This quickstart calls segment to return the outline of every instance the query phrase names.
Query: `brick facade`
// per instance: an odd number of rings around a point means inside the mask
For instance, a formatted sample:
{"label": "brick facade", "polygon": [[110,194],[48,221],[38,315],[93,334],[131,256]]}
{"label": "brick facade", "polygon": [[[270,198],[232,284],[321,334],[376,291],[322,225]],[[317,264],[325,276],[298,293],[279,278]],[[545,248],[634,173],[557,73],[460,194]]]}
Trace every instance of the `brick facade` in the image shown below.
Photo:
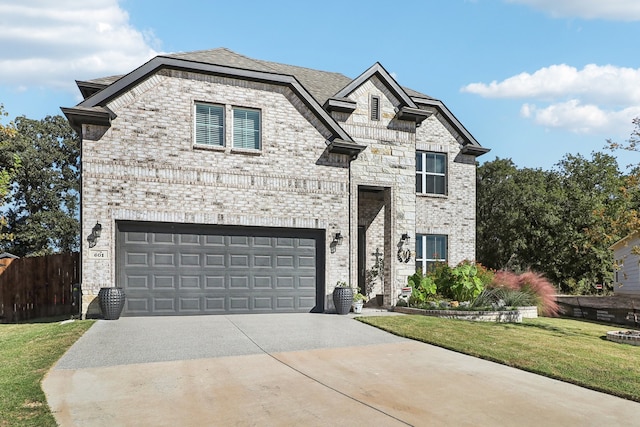
{"label": "brick facade", "polygon": [[[403,262],[396,257],[402,234],[433,233],[449,235],[449,257],[452,264],[475,256],[475,156],[461,154],[461,135],[437,111],[421,123],[396,118],[403,102],[385,80],[375,73],[347,96],[357,106],[353,112],[332,112],[331,117],[357,144],[366,147],[354,160],[343,154],[331,153],[326,144],[332,133],[331,125],[290,86],[230,76],[160,68],[106,100],[103,105],[117,116],[108,124],[82,123],[82,283],[85,313],[101,287],[116,285],[116,220],[319,229],[325,232],[325,308],[332,310],[331,293],[336,281],[347,280],[354,284],[358,282],[358,225],[367,225],[367,269],[376,261],[371,252],[380,247],[385,263],[384,283],[385,305],[394,305],[401,287],[415,268],[415,261]],[[232,107],[248,107],[262,111],[262,148],[258,151],[219,147],[194,146],[194,103],[203,102],[224,106],[229,121]],[[448,154],[448,195],[443,197],[415,196],[415,154],[417,149]],[[371,120],[369,106],[372,94],[380,97],[380,120]],[[96,222],[102,224],[102,233],[94,248],[86,240]],[[340,230],[346,244],[332,245],[333,236]],[[226,141],[232,141],[231,126],[226,126]],[[95,251],[106,251],[107,257],[95,259]]]}

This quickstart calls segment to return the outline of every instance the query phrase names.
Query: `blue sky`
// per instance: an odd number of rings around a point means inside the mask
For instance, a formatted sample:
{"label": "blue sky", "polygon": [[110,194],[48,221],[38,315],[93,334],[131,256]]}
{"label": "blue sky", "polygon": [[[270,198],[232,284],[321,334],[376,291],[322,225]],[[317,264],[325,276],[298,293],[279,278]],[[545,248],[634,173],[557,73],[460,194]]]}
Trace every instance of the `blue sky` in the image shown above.
{"label": "blue sky", "polygon": [[[603,148],[608,138],[624,142],[633,130],[632,118],[640,116],[640,0],[407,0],[397,3],[377,1],[325,0],[321,2],[293,1],[232,1],[104,0],[0,0],[0,101],[11,118],[21,115],[38,119],[51,114],[60,114],[59,106],[74,106],[80,99],[74,81],[127,73],[157,54],[225,47],[250,57],[342,73],[354,79],[377,60],[403,85],[442,100],[479,142],[493,151],[479,159],[510,158],[520,167],[550,168],[567,153],[588,155]],[[640,162],[638,154],[618,153],[621,165]]]}

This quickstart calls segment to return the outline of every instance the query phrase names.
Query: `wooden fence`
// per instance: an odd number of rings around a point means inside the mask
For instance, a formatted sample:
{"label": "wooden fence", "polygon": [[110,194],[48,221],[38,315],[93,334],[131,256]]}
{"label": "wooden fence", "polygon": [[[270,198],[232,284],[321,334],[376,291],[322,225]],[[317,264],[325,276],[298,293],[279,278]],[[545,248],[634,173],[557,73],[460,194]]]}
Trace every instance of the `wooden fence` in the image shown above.
{"label": "wooden fence", "polygon": [[61,254],[39,257],[15,259],[0,259],[0,323],[10,323],[46,317],[78,314],[78,300],[79,294],[73,295],[74,285],[79,291],[79,253]]}

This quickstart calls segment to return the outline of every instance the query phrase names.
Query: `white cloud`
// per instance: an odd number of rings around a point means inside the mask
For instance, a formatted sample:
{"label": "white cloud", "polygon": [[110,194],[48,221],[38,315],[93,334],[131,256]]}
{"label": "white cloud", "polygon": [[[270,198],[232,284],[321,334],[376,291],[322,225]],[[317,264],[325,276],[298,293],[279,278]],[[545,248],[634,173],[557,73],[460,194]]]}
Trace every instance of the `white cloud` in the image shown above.
{"label": "white cloud", "polygon": [[520,111],[521,116],[532,119],[535,124],[548,128],[559,128],[582,134],[601,134],[614,133],[624,135],[629,135],[628,129],[632,128],[631,119],[640,116],[640,106],[631,106],[618,111],[606,110],[594,104],[582,104],[579,100],[573,99],[568,101],[552,104],[543,108],[539,108],[534,104],[523,104]]}
{"label": "white cloud", "polygon": [[117,0],[60,0],[53,2],[46,0],[23,0],[14,4],[0,3],[0,43],[3,47],[0,57],[0,81],[5,87],[22,88],[45,87],[63,89],[75,88],[74,80],[88,79],[129,72],[157,54],[152,45],[158,43],[153,34],[140,32],[130,24],[128,13],[119,7]]}
{"label": "white cloud", "polygon": [[552,16],[557,18],[562,17],[575,17],[587,19],[601,19],[619,21],[640,21],[640,1],[636,0],[505,0],[509,3],[525,4],[548,13]]}
{"label": "white cloud", "polygon": [[527,102],[521,106],[520,116],[532,120],[535,124],[549,128],[559,128],[582,134],[628,134],[632,128],[631,122],[634,117],[640,116],[640,69],[624,68],[610,65],[600,66],[591,63],[580,70],[564,64],[542,68],[531,74],[522,73],[499,82],[483,83],[473,83],[463,87],[460,91],[476,94],[486,98],[507,98],[534,101],[539,104]]}
{"label": "white cloud", "polygon": [[563,64],[541,68],[532,74],[524,73],[508,78],[500,82],[494,81],[488,84],[482,83],[472,83],[462,88],[463,92],[473,93],[488,98],[521,98],[554,99],[561,97],[578,96],[586,100],[610,104],[627,105],[631,103],[640,103],[640,69],[626,68],[609,65],[601,66],[594,64],[586,65],[582,70]]}

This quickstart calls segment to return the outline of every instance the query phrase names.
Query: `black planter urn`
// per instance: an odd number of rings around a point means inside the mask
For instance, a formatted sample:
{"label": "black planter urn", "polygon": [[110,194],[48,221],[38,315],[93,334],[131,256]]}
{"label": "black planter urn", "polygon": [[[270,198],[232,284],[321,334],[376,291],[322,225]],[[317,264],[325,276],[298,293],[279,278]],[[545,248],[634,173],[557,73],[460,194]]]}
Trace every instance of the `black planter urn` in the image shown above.
{"label": "black planter urn", "polygon": [[353,289],[349,287],[336,287],[333,292],[333,299],[334,305],[336,309],[337,314],[344,315],[348,314],[352,305],[353,301]]}
{"label": "black planter urn", "polygon": [[125,293],[121,287],[104,287],[100,289],[98,296],[99,300],[99,305],[105,319],[108,320],[118,320],[121,314],[125,303]]}

